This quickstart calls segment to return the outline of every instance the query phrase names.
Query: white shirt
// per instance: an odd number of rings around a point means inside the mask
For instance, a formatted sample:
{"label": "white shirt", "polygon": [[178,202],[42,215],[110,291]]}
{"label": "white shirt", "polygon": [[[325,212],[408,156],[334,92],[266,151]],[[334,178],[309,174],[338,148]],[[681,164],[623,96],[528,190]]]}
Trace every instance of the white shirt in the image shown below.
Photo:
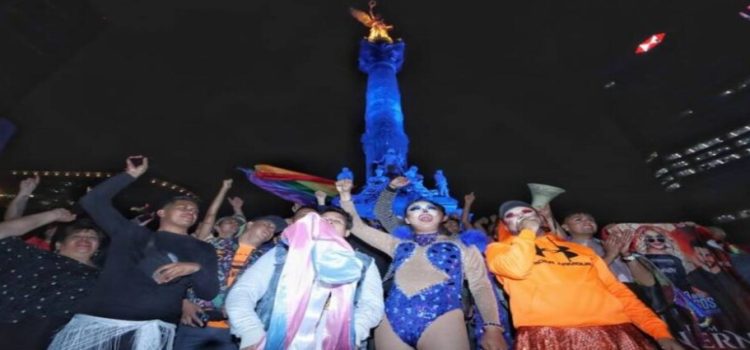
{"label": "white shirt", "polygon": [[[228,294],[225,305],[232,333],[241,339],[240,349],[257,344],[267,334],[263,324],[255,311],[256,305],[267,291],[273,274],[277,248],[273,247],[244,272],[236,282]],[[384,314],[384,303],[381,277],[373,261],[366,271],[360,290],[360,298],[354,310],[355,346],[358,345],[369,337],[370,329],[378,325]],[[324,319],[318,323],[317,334],[321,334],[325,324]],[[322,337],[320,337],[315,348],[319,349],[322,345]]]}

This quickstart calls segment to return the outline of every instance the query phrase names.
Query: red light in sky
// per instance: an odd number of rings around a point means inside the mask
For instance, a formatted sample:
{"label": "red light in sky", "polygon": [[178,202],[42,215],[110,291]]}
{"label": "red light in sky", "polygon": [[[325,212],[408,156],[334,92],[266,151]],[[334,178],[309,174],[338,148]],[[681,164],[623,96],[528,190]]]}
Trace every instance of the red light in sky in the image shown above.
{"label": "red light in sky", "polygon": [[637,54],[641,54],[649,52],[652,49],[662,43],[666,35],[665,33],[659,33],[651,36],[638,45],[635,52]]}

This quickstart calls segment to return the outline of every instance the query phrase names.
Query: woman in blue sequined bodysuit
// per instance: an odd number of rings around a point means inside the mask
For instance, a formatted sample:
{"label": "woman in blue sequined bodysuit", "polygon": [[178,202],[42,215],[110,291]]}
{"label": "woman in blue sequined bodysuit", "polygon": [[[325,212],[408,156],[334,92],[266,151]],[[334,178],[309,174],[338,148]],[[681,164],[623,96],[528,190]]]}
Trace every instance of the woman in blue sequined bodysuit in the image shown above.
{"label": "woman in blue sequined bodysuit", "polygon": [[427,200],[418,200],[408,205],[405,214],[405,222],[411,230],[411,238],[400,239],[366,225],[358,215],[351,199],[351,180],[342,180],[337,182],[342,208],[354,217],[353,234],[372,246],[393,257],[394,282],[386,300],[386,317],[375,333],[376,348],[393,350],[406,349],[432,349],[469,350],[469,342],[464,323],[461,294],[462,284],[466,280],[485,323],[485,332],[481,342],[484,349],[494,350],[507,348],[502,336],[497,304],[481,253],[475,247],[465,245],[457,238],[437,234],[445,217],[444,208]]}

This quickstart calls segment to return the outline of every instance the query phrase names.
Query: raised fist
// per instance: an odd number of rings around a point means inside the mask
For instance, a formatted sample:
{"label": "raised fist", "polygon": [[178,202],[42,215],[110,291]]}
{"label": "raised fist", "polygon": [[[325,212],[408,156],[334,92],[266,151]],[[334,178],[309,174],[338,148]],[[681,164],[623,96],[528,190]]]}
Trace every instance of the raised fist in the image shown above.
{"label": "raised fist", "polygon": [[389,185],[392,189],[397,190],[406,186],[410,183],[409,179],[403,176],[399,176],[394,178],[390,181]]}
{"label": "raised fist", "polygon": [[19,197],[24,196],[30,196],[39,184],[40,180],[39,176],[37,175],[34,177],[25,179],[20,182],[18,195]]}
{"label": "raised fist", "polygon": [[351,191],[353,187],[353,185],[352,180],[346,179],[344,180],[340,180],[336,182],[336,188],[339,193],[341,201],[347,201],[351,200]]}
{"label": "raised fist", "polygon": [[126,159],[126,172],[134,178],[138,178],[146,172],[148,168],[148,158],[141,155],[136,156],[131,156]]}
{"label": "raised fist", "polygon": [[233,181],[232,179],[224,179],[222,183],[222,189],[228,190],[229,189],[232,187]]}

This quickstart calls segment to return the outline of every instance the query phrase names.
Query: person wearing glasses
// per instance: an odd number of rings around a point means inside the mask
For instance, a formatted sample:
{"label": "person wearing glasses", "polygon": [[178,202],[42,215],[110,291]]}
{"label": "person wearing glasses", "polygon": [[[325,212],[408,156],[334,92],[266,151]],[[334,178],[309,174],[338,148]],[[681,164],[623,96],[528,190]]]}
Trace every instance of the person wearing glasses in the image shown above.
{"label": "person wearing glasses", "polygon": [[669,233],[661,227],[649,225],[643,225],[636,230],[635,235],[637,240],[636,245],[636,250],[644,256],[656,266],[665,276],[669,278],[676,287],[684,291],[690,291],[690,286],[687,279],[687,271],[695,268],[684,259],[682,252],[677,247],[676,243],[670,238]]}

